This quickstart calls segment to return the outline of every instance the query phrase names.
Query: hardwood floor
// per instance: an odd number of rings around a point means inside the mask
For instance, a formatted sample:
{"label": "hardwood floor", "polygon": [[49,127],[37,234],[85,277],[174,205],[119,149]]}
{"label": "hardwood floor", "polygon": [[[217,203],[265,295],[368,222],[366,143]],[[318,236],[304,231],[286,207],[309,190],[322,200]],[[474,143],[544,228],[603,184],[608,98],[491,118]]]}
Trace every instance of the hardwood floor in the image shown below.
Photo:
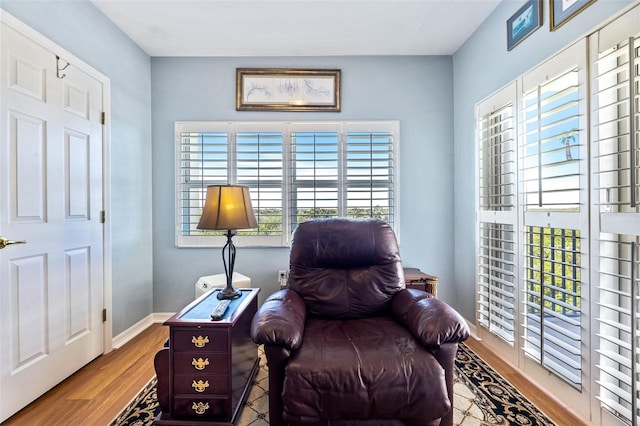
{"label": "hardwood floor", "polygon": [[[153,358],[156,352],[164,343],[168,336],[168,328],[155,323],[136,338],[119,349],[98,358],[30,405],[6,421],[3,425],[39,426],[62,425],[66,426],[107,425],[154,375]],[[520,373],[496,356],[482,343],[470,338],[466,343],[477,354],[524,394],[527,398],[544,412],[559,426],[569,425],[576,426],[585,424],[541,389],[527,381]]]}
{"label": "hardwood floor", "polygon": [[559,426],[586,426],[587,424],[580,419],[566,407],[557,402],[555,398],[551,396],[542,389],[529,381],[517,370],[497,356],[485,345],[481,342],[470,337],[465,343],[477,355],[481,358],[511,384],[517,388],[526,398],[543,412]]}

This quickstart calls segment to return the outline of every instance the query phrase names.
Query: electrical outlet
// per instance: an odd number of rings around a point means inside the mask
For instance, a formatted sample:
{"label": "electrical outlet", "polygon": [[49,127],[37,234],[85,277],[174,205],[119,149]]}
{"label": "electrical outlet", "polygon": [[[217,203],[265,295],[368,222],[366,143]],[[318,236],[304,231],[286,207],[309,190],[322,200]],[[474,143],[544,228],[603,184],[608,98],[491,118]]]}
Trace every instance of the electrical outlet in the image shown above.
{"label": "electrical outlet", "polygon": [[288,272],[285,270],[278,270],[278,284],[279,284],[281,288],[285,288],[287,286],[287,282]]}

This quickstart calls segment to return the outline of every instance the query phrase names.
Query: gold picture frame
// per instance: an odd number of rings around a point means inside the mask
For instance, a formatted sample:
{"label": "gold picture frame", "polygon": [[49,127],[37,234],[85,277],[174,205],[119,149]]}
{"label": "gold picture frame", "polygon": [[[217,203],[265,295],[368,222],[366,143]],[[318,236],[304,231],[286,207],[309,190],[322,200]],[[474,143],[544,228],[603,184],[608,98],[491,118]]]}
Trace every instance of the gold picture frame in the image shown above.
{"label": "gold picture frame", "polygon": [[340,101],[341,71],[337,69],[316,70],[312,69],[261,68],[236,68],[236,110],[241,111],[251,110],[256,111],[340,111]]}
{"label": "gold picture frame", "polygon": [[597,0],[549,0],[550,18],[550,31],[554,31],[570,20]]}

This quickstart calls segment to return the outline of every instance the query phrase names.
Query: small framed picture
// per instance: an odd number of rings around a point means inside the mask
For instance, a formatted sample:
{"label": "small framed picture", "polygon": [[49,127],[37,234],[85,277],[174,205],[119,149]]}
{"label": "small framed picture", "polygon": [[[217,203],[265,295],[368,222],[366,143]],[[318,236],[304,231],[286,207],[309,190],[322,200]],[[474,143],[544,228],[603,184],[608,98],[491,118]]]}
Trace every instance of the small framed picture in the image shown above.
{"label": "small framed picture", "polygon": [[236,73],[236,110],[287,111],[340,111],[340,70],[278,69],[259,69],[237,68]]}
{"label": "small framed picture", "polygon": [[567,22],[596,1],[597,0],[549,0],[550,14],[550,30],[554,31]]}
{"label": "small framed picture", "polygon": [[510,51],[517,45],[530,35],[537,29],[542,26],[542,0],[528,0],[507,22],[507,49]]}

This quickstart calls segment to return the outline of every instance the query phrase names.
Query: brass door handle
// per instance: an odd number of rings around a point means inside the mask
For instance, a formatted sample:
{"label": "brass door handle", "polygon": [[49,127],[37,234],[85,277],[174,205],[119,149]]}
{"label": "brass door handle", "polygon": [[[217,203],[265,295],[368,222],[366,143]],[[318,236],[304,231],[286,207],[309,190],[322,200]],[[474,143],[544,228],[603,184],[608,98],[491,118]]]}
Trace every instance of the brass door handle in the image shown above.
{"label": "brass door handle", "polygon": [[24,241],[17,241],[9,240],[1,236],[0,237],[0,249],[4,249],[6,246],[16,244],[25,244],[28,242]]}

